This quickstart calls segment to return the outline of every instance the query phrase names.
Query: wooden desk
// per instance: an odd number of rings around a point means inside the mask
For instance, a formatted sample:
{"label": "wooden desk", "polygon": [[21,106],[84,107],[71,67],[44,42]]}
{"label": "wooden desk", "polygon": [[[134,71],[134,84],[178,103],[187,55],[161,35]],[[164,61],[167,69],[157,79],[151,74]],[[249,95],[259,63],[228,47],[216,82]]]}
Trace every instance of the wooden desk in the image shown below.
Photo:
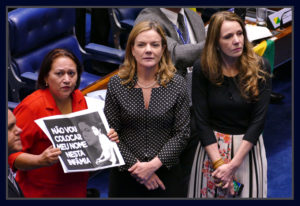
{"label": "wooden desk", "polygon": [[[272,37],[275,41],[275,53],[274,68],[278,67],[280,65],[290,59],[291,59],[292,55],[292,25],[291,25],[286,28],[282,29],[284,30],[277,29],[280,33],[274,37]],[[90,92],[107,88],[107,85],[111,77],[117,74],[119,70],[115,70],[92,84],[81,90],[84,95],[85,95]]]}
{"label": "wooden desk", "polygon": [[111,77],[117,74],[118,73],[118,69],[108,74],[102,78],[93,83],[89,85],[85,88],[80,91],[82,92],[84,96],[85,95],[90,92],[97,91],[95,90],[107,89],[107,85]]}
{"label": "wooden desk", "polygon": [[282,32],[275,36],[275,51],[274,64],[274,68],[278,67],[279,66],[292,58],[292,25],[290,25],[282,30],[278,29],[276,30]]}

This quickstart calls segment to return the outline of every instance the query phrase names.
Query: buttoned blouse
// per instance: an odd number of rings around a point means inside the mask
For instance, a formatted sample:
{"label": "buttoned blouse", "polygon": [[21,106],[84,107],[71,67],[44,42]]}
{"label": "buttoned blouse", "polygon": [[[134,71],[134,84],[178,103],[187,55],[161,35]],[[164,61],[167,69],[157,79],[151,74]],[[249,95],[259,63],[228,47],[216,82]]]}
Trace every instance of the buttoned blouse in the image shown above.
{"label": "buttoned blouse", "polygon": [[165,87],[161,86],[152,89],[151,96],[148,109],[145,109],[142,88],[129,87],[128,85],[122,85],[120,77],[116,75],[112,77],[108,85],[104,111],[110,126],[118,132],[120,141],[118,146],[126,164],[118,169],[121,171],[128,169],[139,160],[143,162],[152,160],[157,155],[165,167],[170,168],[179,161],[179,155],[186,145],[190,132],[190,115],[188,98],[185,81],[180,75],[175,75],[169,83]]}

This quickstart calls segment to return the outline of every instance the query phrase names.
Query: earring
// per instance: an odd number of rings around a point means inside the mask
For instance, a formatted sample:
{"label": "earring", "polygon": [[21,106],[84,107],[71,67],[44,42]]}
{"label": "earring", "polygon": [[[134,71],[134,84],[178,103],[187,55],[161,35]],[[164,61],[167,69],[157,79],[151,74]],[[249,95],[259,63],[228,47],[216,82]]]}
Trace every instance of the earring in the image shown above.
{"label": "earring", "polygon": [[46,81],[45,86],[48,87],[48,83]]}

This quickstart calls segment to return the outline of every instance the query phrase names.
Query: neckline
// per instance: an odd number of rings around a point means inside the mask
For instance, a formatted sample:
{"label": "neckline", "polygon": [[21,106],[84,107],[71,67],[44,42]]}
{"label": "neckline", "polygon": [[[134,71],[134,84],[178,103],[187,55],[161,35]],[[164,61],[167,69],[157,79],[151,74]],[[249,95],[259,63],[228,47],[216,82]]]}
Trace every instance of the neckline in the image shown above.
{"label": "neckline", "polygon": [[[136,88],[135,85],[136,85],[138,80],[137,75],[137,73],[135,73],[133,78],[133,82],[129,83],[131,84],[131,88],[137,89],[141,89],[142,91],[142,88]],[[150,89],[154,89],[162,87],[161,86],[159,77],[156,81],[158,83],[158,87],[153,87]]]}
{"label": "neckline", "polygon": [[[154,90],[157,89],[161,88],[161,85],[160,85],[157,87],[150,88],[153,90],[154,88]],[[142,90],[142,88],[138,87],[140,88],[132,87],[134,89]]]}
{"label": "neckline", "polygon": [[235,78],[237,78],[239,74],[239,73],[233,76],[228,76],[224,74],[222,75],[227,78],[232,78],[230,79]]}
{"label": "neckline", "polygon": [[141,84],[137,79],[136,83],[140,88],[145,89],[154,88],[154,87],[157,82],[158,81],[155,81],[152,83],[148,85],[145,85]]}

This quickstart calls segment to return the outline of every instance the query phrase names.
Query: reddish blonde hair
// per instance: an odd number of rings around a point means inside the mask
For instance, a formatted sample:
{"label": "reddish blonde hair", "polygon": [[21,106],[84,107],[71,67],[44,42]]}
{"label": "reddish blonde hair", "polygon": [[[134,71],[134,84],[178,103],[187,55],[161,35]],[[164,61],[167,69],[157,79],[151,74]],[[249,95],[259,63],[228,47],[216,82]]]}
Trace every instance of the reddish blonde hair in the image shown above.
{"label": "reddish blonde hair", "polygon": [[133,78],[136,72],[137,68],[136,60],[132,54],[132,48],[134,45],[136,37],[142,32],[150,30],[154,30],[161,36],[162,42],[162,47],[165,47],[163,54],[159,63],[159,69],[155,77],[160,80],[160,85],[165,86],[172,79],[176,71],[176,69],[173,64],[167,47],[167,41],[164,33],[162,27],[158,23],[151,21],[143,21],[134,26],[134,27],[130,33],[127,41],[125,58],[124,62],[120,67],[118,75],[122,80],[122,84],[125,85],[131,83],[130,85],[133,86]]}
{"label": "reddish blonde hair", "polygon": [[235,21],[239,23],[242,29],[244,37],[244,46],[242,54],[238,60],[237,64],[239,71],[239,87],[241,94],[245,99],[256,100],[259,94],[258,82],[261,78],[264,82],[266,73],[263,69],[263,65],[262,58],[256,54],[253,50],[252,43],[248,40],[244,23],[239,16],[231,12],[226,11],[222,11],[216,13],[212,16],[209,24],[205,46],[202,53],[201,59],[201,63],[203,71],[205,75],[212,83],[216,85],[220,85],[223,83],[224,77],[221,67],[223,63],[222,60],[221,55],[218,49],[219,45],[220,33],[221,27],[224,21]]}

